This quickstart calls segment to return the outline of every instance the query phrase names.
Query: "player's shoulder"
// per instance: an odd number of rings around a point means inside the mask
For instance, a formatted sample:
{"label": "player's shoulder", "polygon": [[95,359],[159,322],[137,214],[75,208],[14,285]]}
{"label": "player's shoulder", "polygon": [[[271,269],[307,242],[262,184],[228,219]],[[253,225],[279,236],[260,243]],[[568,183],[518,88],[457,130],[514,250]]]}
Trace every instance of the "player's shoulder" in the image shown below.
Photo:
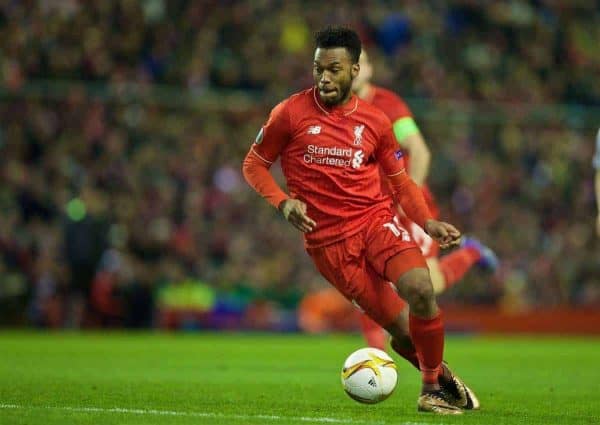
{"label": "player's shoulder", "polygon": [[375,106],[371,103],[359,98],[358,97],[359,107],[362,113],[368,115],[370,119],[371,119],[376,123],[380,125],[386,126],[391,124],[389,117],[385,114],[383,110]]}
{"label": "player's shoulder", "polygon": [[375,97],[384,100],[400,103],[404,105],[407,103],[404,100],[400,95],[393,91],[389,89],[379,86],[374,86],[375,93]]}

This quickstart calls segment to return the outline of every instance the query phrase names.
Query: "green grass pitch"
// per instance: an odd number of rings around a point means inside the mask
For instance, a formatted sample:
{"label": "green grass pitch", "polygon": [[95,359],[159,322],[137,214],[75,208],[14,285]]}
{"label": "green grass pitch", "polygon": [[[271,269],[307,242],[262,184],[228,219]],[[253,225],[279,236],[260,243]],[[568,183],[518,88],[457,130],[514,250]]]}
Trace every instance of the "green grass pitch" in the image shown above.
{"label": "green grass pitch", "polygon": [[442,417],[415,412],[420,377],[407,363],[396,357],[399,371],[399,382],[395,392],[387,401],[371,406],[358,404],[345,395],[340,384],[340,368],[347,354],[364,345],[359,335],[335,335],[314,337],[298,335],[196,333],[192,334],[58,333],[1,332],[0,337],[0,424],[221,424],[225,425],[342,424],[360,425],[377,424],[413,425],[430,424],[600,424],[600,339],[527,337],[511,338],[448,337],[445,356],[454,370],[477,392],[482,404],[482,410],[457,417]]}

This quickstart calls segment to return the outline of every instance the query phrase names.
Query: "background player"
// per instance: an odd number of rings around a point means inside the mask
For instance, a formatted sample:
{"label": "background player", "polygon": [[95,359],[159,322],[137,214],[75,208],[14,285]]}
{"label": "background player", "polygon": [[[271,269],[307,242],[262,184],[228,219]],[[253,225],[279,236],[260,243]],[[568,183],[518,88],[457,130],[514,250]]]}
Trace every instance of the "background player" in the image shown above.
{"label": "background player", "polygon": [[[407,232],[398,227],[389,197],[382,194],[380,189],[379,166],[383,169],[391,184],[393,194],[408,216],[444,247],[454,246],[460,239],[460,233],[451,225],[434,219],[426,204],[421,191],[407,175],[389,120],[381,111],[354,96],[351,89],[352,81],[359,73],[360,40],[355,32],[344,28],[328,28],[317,34],[313,71],[315,86],[290,97],[275,107],[244,161],[243,172],[248,183],[273,206],[279,209],[287,220],[304,234],[307,251],[324,277],[346,297],[357,304],[396,339],[410,342],[414,361],[418,362],[423,382],[421,394],[418,399],[419,410],[443,414],[461,414],[460,407],[473,408],[479,405],[472,392],[442,363],[444,340],[443,320],[437,306],[425,259]],[[279,157],[291,196],[283,192],[269,172],[269,167]],[[399,297],[398,293],[408,302],[411,311]]]}
{"label": "background player", "polygon": [[[394,135],[404,152],[405,163],[410,176],[421,188],[430,210],[435,217],[439,217],[439,210],[432,193],[426,184],[431,158],[431,153],[416,124],[409,108],[401,98],[390,90],[372,84],[373,68],[366,51],[364,49],[360,56],[360,71],[353,83],[353,90],[359,97],[375,106],[384,112],[392,123]],[[408,230],[412,238],[419,246],[427,261],[435,293],[439,294],[455,284],[475,265],[493,271],[498,267],[498,260],[492,250],[475,239],[463,236],[461,247],[439,259],[439,245],[417,225],[406,217],[399,207],[400,213],[399,218],[404,228]],[[369,345],[385,350],[385,334],[382,329],[364,315],[361,320],[362,331]],[[389,186],[386,178],[382,175],[382,191],[389,194]]]}

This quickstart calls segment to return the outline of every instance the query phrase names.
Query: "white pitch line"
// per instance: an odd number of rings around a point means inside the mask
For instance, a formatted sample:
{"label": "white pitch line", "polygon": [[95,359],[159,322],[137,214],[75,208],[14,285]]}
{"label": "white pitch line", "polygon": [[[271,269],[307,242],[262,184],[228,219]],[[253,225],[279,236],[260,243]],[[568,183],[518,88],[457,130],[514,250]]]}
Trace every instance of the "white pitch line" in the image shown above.
{"label": "white pitch line", "polygon": [[[208,412],[179,411],[148,409],[136,409],[115,407],[113,408],[89,407],[53,406],[28,406],[13,404],[0,404],[0,409],[26,410],[34,409],[49,410],[54,410],[89,413],[114,413],[144,415],[196,417],[207,418],[235,419],[246,420],[256,419],[278,421],[293,421],[323,423],[350,423],[357,424],[382,425],[388,422],[377,422],[362,420],[347,419],[324,417],[293,417],[273,415],[249,415],[227,414]],[[428,425],[430,424],[419,422],[402,422],[404,423],[393,422],[399,425]]]}

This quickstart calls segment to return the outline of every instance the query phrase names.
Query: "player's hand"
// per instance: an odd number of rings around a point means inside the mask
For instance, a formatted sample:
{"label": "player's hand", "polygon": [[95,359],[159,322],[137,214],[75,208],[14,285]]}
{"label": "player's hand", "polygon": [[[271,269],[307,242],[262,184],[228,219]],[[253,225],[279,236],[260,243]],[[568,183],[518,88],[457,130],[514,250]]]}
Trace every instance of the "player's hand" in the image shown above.
{"label": "player's hand", "polygon": [[430,219],[425,224],[424,230],[435,240],[439,243],[440,248],[445,249],[459,245],[461,236],[460,231],[450,224],[445,222]]}
{"label": "player's hand", "polygon": [[316,222],[306,214],[307,208],[305,203],[299,200],[290,198],[281,202],[279,208],[286,220],[299,230],[305,233],[313,230],[316,226]]}
{"label": "player's hand", "polygon": [[600,212],[597,217],[596,226],[596,231],[598,236],[600,237]]}

